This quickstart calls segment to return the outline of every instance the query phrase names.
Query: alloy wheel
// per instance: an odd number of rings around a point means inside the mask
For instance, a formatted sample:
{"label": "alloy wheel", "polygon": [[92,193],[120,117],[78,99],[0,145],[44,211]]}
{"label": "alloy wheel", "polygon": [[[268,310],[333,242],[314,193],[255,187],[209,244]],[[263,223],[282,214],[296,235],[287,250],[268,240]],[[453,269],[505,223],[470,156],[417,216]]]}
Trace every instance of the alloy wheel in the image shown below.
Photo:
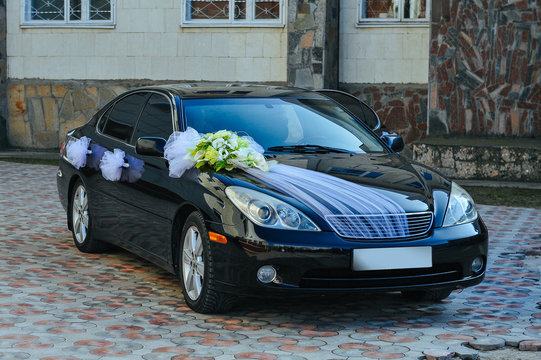
{"label": "alloy wheel", "polygon": [[196,226],[191,226],[186,232],[183,243],[182,256],[182,268],[183,280],[186,293],[191,300],[197,300],[200,296],[203,288],[204,274],[203,244],[200,232]]}
{"label": "alloy wheel", "polygon": [[85,187],[81,183],[75,191],[73,199],[72,208],[72,216],[73,232],[75,236],[75,240],[80,244],[83,244],[87,238],[89,222],[88,211],[88,199]]}

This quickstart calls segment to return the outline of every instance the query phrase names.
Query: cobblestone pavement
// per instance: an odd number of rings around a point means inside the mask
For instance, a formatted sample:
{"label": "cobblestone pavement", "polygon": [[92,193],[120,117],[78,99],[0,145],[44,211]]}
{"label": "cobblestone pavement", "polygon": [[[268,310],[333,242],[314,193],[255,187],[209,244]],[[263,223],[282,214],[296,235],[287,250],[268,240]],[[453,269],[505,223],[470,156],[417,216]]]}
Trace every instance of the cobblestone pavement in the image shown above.
{"label": "cobblestone pavement", "polygon": [[[490,229],[490,261],[487,279],[477,287],[454,292],[448,300],[436,304],[407,302],[397,294],[363,295],[357,297],[266,300],[246,300],[224,316],[194,314],[184,303],[176,278],[143,260],[122,251],[99,255],[79,253],[74,246],[65,225],[65,214],[58,200],[55,179],[56,167],[0,162],[0,359],[107,359],[111,358],[176,359],[208,358],[223,359],[418,359],[428,349],[451,349],[465,357],[476,358],[479,352],[462,344],[472,342],[511,346],[502,358],[540,359],[541,352],[518,351],[518,344],[524,349],[541,346],[541,292],[540,282],[541,234],[541,210],[480,206],[480,210]],[[481,352],[481,358],[491,358],[491,352]]]}

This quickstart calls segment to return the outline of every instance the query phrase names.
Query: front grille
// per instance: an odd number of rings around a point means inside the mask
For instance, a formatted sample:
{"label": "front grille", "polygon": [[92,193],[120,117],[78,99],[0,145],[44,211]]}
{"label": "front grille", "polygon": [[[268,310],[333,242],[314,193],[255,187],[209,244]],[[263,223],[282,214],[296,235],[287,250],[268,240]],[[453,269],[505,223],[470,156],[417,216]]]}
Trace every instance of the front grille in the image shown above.
{"label": "front grille", "polygon": [[379,239],[383,240],[394,239],[398,240],[419,238],[429,232],[433,221],[433,216],[432,212],[423,212],[419,213],[397,214],[350,215],[326,215],[326,220],[336,233],[342,237],[361,240],[370,240]]}
{"label": "front grille", "polygon": [[367,271],[353,271],[337,269],[332,269],[312,270],[304,274],[300,283],[300,288],[325,289],[349,289],[360,288],[371,289],[426,285],[441,283],[460,280],[463,276],[460,266],[456,264],[442,264],[430,268],[387,270]]}

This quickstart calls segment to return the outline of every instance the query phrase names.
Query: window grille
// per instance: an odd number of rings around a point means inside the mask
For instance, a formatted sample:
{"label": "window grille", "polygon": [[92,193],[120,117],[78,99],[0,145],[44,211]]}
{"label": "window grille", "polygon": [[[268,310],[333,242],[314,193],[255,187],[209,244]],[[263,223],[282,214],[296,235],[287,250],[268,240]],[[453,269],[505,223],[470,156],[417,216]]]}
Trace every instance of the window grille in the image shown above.
{"label": "window grille", "polygon": [[283,0],[183,0],[183,25],[188,26],[282,26]]}
{"label": "window grille", "polygon": [[112,27],[114,23],[115,0],[23,0],[23,9],[22,26],[61,27],[65,26],[72,27],[80,26],[85,27]]}

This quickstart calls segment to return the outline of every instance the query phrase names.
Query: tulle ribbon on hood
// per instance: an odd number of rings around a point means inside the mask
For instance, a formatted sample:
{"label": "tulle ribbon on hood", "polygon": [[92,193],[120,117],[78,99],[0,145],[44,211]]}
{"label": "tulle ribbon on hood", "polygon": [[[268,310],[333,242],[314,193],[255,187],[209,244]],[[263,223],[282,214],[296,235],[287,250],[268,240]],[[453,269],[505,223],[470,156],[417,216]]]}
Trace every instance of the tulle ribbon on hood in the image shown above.
{"label": "tulle ribbon on hood", "polygon": [[409,233],[405,211],[400,205],[388,197],[369,187],[357,184],[328,174],[282,164],[277,164],[267,173],[252,169],[243,169],[249,174],[263,183],[301,202],[327,221],[331,227],[346,227],[348,233],[355,234],[359,238],[395,238],[407,236]]}
{"label": "tulle ribbon on hood", "polygon": [[[357,234],[356,237],[365,238],[377,237],[382,238],[403,237],[409,234],[405,210],[397,203],[377,190],[342,179],[328,174],[281,164],[270,164],[266,172],[256,167],[235,166],[268,186],[294,198],[304,204],[328,222],[333,228],[337,226],[348,227],[351,233]],[[170,163],[170,177],[180,177],[187,170],[195,166],[195,162],[190,154],[202,137],[193,129],[189,128],[184,132],[176,132],[172,134],[165,146],[165,152],[164,156]],[[251,148],[257,151],[262,157],[264,149],[252,140]]]}

